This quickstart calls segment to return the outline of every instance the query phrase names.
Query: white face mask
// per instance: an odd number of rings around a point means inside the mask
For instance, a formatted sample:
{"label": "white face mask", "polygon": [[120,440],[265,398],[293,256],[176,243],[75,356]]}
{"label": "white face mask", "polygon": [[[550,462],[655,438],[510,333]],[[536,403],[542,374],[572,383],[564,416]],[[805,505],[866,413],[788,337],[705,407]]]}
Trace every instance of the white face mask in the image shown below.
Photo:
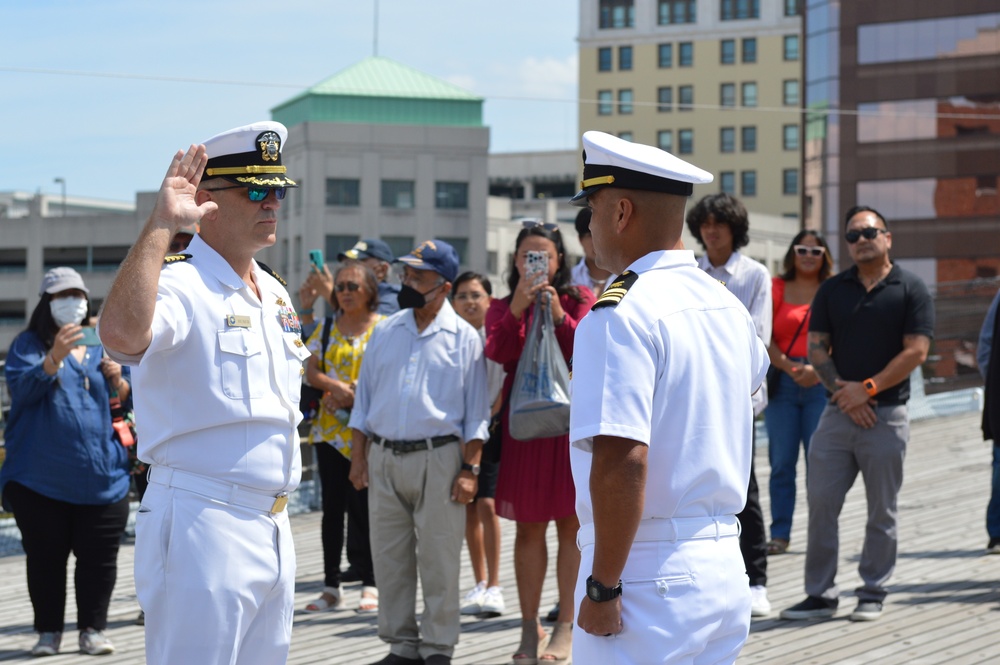
{"label": "white face mask", "polygon": [[86,299],[81,297],[67,297],[57,299],[50,301],[50,310],[53,318],[56,324],[60,328],[70,323],[78,324],[82,322],[88,311],[88,304]]}

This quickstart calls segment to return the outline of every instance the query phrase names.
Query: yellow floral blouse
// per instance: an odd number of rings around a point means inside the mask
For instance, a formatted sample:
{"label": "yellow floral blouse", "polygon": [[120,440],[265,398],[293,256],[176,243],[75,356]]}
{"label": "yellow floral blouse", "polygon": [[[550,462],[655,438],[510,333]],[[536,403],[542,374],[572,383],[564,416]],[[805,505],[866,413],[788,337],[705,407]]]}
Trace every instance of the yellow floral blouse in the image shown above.
{"label": "yellow floral blouse", "polygon": [[[348,383],[356,383],[359,375],[362,358],[372,331],[377,323],[387,317],[378,314],[372,327],[362,334],[352,339],[342,334],[335,324],[331,326],[329,340],[325,356],[325,364],[326,374],[334,379]],[[329,412],[321,401],[319,412],[313,423],[309,436],[309,444],[328,442],[349,460],[351,456],[351,431],[347,424],[344,411],[339,419],[336,413]],[[307,347],[317,358],[321,354],[322,346],[323,323],[319,324],[307,342]],[[319,367],[323,367],[322,360]]]}

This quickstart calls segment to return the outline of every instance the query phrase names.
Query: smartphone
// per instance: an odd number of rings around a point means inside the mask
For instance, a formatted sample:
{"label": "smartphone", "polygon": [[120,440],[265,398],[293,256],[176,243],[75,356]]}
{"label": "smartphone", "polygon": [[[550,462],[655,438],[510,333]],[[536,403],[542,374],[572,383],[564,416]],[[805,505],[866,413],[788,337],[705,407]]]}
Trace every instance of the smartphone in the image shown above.
{"label": "smartphone", "polygon": [[310,261],[317,271],[321,273],[324,271],[325,263],[322,249],[314,249],[309,252]]}
{"label": "smartphone", "polygon": [[81,332],[83,333],[83,337],[77,341],[77,345],[88,346],[100,346],[101,342],[95,328],[86,326],[81,328]]}
{"label": "smartphone", "polygon": [[535,284],[541,284],[547,281],[548,274],[549,258],[547,253],[542,251],[528,251],[525,255],[525,278],[530,280]]}

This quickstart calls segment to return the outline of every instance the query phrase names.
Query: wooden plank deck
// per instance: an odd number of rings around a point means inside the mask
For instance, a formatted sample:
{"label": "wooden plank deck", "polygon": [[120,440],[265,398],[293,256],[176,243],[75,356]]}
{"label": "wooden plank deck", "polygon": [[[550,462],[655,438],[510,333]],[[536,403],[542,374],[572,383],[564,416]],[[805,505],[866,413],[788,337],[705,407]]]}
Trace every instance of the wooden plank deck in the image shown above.
{"label": "wooden plank deck", "polygon": [[[866,511],[861,481],[852,489],[841,519],[841,609],[835,619],[815,622],[786,622],[773,617],[755,621],[739,665],[776,664],[805,665],[885,663],[942,664],[1000,663],[1000,556],[985,556],[984,514],[989,492],[991,449],[981,439],[977,412],[914,423],[900,503],[901,545],[898,564],[882,620],[857,625],[846,620],[855,602],[850,593],[859,582],[856,570]],[[351,609],[319,615],[297,614],[289,663],[369,663],[382,657],[388,648],[376,638],[374,617],[356,615]],[[507,664],[519,640],[519,619],[512,567],[513,524],[504,522],[502,578],[509,612],[493,620],[464,619],[455,664]],[[0,557],[0,662],[26,660],[35,639],[25,581],[23,556]],[[119,651],[100,662],[130,664],[143,663],[143,631],[132,623],[137,611],[131,572],[133,549],[129,544],[121,549],[119,580],[111,606],[109,634]],[[801,462],[799,500],[790,553],[769,560],[769,589],[775,613],[801,599],[805,535],[805,498]],[[322,588],[319,513],[293,517],[298,556],[297,608],[304,607]],[[91,657],[75,654],[75,626],[69,623],[63,651],[52,663],[92,663]],[[543,612],[554,603],[554,528],[550,528],[550,571],[542,598]],[[767,488],[768,465],[765,450],[757,450],[760,486]],[[360,587],[354,584],[345,586],[345,608],[357,606]],[[462,571],[463,590],[473,585],[468,566]],[[74,618],[72,595],[66,617]]]}

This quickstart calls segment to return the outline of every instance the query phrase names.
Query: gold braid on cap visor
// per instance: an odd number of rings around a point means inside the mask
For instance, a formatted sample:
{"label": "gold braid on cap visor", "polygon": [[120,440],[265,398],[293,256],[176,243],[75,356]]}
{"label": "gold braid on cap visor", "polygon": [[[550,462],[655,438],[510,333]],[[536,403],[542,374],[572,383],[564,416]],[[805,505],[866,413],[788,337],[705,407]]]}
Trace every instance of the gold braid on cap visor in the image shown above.
{"label": "gold braid on cap visor", "polygon": [[207,176],[217,176],[259,173],[271,174],[276,173],[284,174],[288,171],[285,166],[246,165],[248,166],[209,168],[204,171]]}
{"label": "gold braid on cap visor", "polygon": [[607,185],[615,183],[615,177],[612,175],[603,176],[595,177],[584,180],[581,181],[581,189],[585,189],[592,186],[599,185]]}

